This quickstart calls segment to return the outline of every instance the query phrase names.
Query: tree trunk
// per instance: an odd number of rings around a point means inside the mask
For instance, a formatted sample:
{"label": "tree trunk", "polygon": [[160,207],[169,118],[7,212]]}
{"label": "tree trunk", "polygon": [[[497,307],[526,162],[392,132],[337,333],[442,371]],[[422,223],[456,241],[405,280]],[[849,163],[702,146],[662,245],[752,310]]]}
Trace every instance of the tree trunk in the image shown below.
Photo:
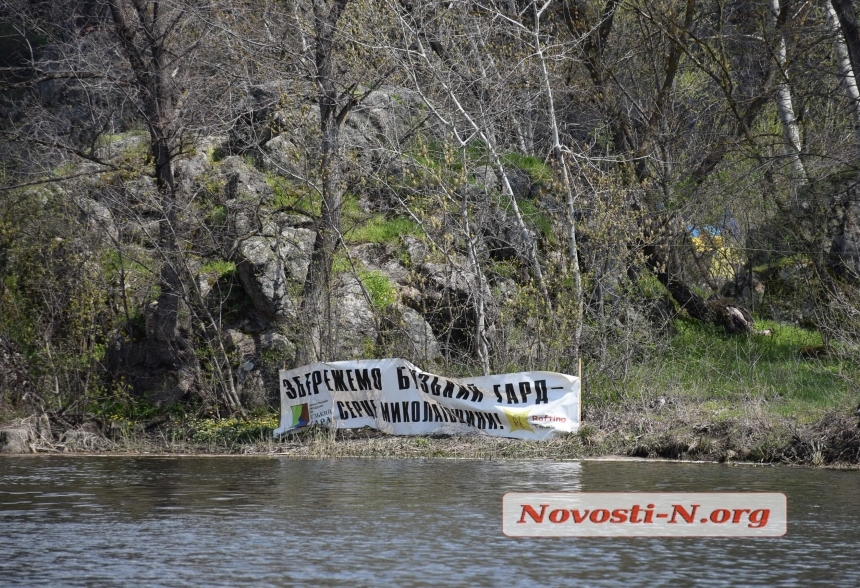
{"label": "tree trunk", "polygon": [[317,86],[320,115],[321,144],[320,151],[321,195],[321,214],[316,227],[317,232],[310,264],[304,285],[301,305],[302,335],[302,344],[298,346],[296,362],[300,365],[324,358],[332,346],[327,335],[330,331],[330,279],[333,257],[340,240],[341,212],[344,189],[342,185],[342,164],[339,140],[340,127],[354,104],[349,96],[345,105],[339,105],[338,92],[333,79],[332,55],[337,23],[349,0],[314,0],[313,7],[315,26],[315,70],[314,79]]}
{"label": "tree trunk", "polygon": [[831,0],[831,4],[839,22],[843,34],[853,71],[855,80],[860,78],[860,28],[858,25],[857,15],[852,0]]}
{"label": "tree trunk", "polygon": [[827,23],[833,35],[840,81],[850,105],[852,116],[856,141],[860,146],[860,93],[851,63],[849,52],[835,11],[832,4],[827,4]]}
{"label": "tree trunk", "polygon": [[[115,34],[131,67],[139,100],[138,107],[148,129],[150,138],[150,149],[157,189],[157,205],[162,215],[159,226],[158,245],[162,263],[159,282],[161,293],[147,320],[147,339],[141,344],[131,343],[122,351],[119,361],[137,393],[151,395],[155,401],[172,402],[186,398],[200,383],[199,363],[194,350],[180,324],[182,305],[187,299],[183,284],[177,239],[179,216],[179,203],[174,177],[173,162],[178,152],[175,139],[177,122],[175,109],[177,90],[168,71],[169,56],[167,47],[172,28],[182,17],[182,12],[170,13],[158,2],[131,0],[128,4],[115,0],[110,0],[109,7]],[[133,13],[133,25],[125,17]],[[236,403],[228,397],[228,405]]]}
{"label": "tree trunk", "polygon": [[779,82],[777,88],[776,105],[782,127],[785,150],[792,172],[792,176],[806,184],[808,181],[805,167],[800,157],[801,149],[801,142],[799,129],[794,112],[788,73],[786,66],[787,52],[784,31],[785,15],[781,14],[780,0],[772,0],[769,15],[772,26],[777,32],[777,45],[774,50],[775,59],[778,69]]}
{"label": "tree trunk", "polygon": [[[575,220],[576,206],[576,196],[564,149],[562,145],[556,113],[553,92],[540,35],[540,20],[541,14],[535,5],[535,14],[533,34],[536,54],[541,67],[541,75],[548,108],[548,119],[551,131],[553,153],[561,168],[563,183],[566,194],[566,215],[568,234],[568,252],[570,265],[573,278],[573,294],[576,310],[575,324],[571,353],[574,358],[579,358],[584,318],[584,300],[582,280],[579,264],[579,259],[577,235]],[[546,3],[545,8],[550,5]]]}
{"label": "tree trunk", "polygon": [[297,363],[301,365],[325,357],[331,343],[327,336],[330,318],[330,277],[333,259],[340,237],[341,213],[343,194],[341,165],[339,149],[339,127],[332,114],[333,108],[321,106],[321,117],[322,137],[320,160],[322,175],[322,204],[312,256],[303,290],[302,319],[306,322],[303,345],[298,348]]}
{"label": "tree trunk", "polygon": [[[481,363],[482,370],[484,375],[490,375],[490,366],[486,332],[486,322],[484,288],[485,281],[483,272],[481,268],[477,248],[477,237],[473,233],[469,218],[468,203],[468,190],[463,190],[460,213],[463,226],[463,233],[466,239],[469,261],[475,276],[475,282],[473,286],[475,301],[476,324],[475,329],[475,350]],[[461,157],[465,169],[467,163],[466,145],[461,145]]]}
{"label": "tree trunk", "polygon": [[[839,199],[837,209],[840,216],[839,228],[831,243],[829,265],[836,275],[855,283],[860,281],[860,174],[856,174]],[[845,55],[840,55],[839,40],[837,36],[837,57],[840,61],[840,73],[843,77],[843,82],[850,99],[857,91],[856,81],[860,75],[860,31],[854,6],[850,0],[831,0],[833,11],[838,20],[846,47]],[[860,124],[858,117],[858,102],[854,100],[852,107],[853,121],[855,125]],[[850,65],[850,72],[853,76],[854,85],[852,89],[848,75],[846,65]],[[860,127],[855,126],[855,133]],[[860,143],[860,133],[857,141]]]}

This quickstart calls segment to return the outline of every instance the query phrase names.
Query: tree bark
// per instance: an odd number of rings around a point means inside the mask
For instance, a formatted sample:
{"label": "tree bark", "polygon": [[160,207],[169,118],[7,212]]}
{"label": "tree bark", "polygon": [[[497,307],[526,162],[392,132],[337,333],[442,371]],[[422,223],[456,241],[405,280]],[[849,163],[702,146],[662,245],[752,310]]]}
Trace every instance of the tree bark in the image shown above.
{"label": "tree bark", "polygon": [[341,126],[353,104],[352,97],[346,96],[346,104],[339,104],[339,95],[333,77],[333,63],[332,54],[338,21],[349,0],[314,0],[313,5],[315,29],[315,69],[314,80],[317,86],[320,115],[321,144],[320,149],[321,197],[321,214],[316,228],[317,232],[310,264],[304,285],[301,307],[301,315],[304,322],[302,336],[303,344],[298,347],[296,361],[300,365],[325,357],[330,347],[329,342],[324,341],[330,323],[330,276],[334,254],[340,240],[341,214],[344,189],[342,183],[342,165],[339,136]]}
{"label": "tree bark", "polygon": [[[839,228],[831,243],[829,265],[836,275],[853,283],[860,282],[860,174],[855,174],[854,179],[849,183],[837,204],[837,210],[840,217]],[[860,30],[854,6],[850,0],[831,0],[832,8],[838,20],[847,50],[847,55],[855,84],[852,90],[857,91],[856,81],[860,76]],[[837,56],[840,60],[840,74],[846,75],[843,79],[850,99],[852,94],[847,75],[842,72],[847,68],[837,46]],[[853,103],[854,122],[858,125],[858,102]]]}
{"label": "tree bark", "polygon": [[779,81],[777,86],[776,105],[782,128],[786,156],[789,161],[793,177],[799,180],[804,184],[809,183],[805,167],[800,157],[802,147],[799,129],[794,111],[790,85],[786,64],[787,58],[787,52],[785,36],[783,31],[787,14],[780,7],[780,0],[772,0],[769,17],[772,27],[777,31],[777,43],[773,51],[778,70]]}
{"label": "tree bark", "polygon": [[860,146],[860,95],[847,46],[839,22],[837,14],[831,3],[827,5],[827,23],[833,35],[840,81],[850,105],[853,121],[855,138]]}
{"label": "tree bark", "polygon": [[[548,108],[548,119],[551,131],[553,154],[561,168],[563,184],[565,189],[566,215],[568,234],[568,252],[573,280],[573,294],[576,311],[576,325],[574,329],[573,343],[571,351],[573,357],[579,358],[584,318],[584,300],[582,278],[579,264],[578,241],[575,221],[576,205],[576,195],[567,162],[565,150],[562,145],[556,113],[553,93],[545,56],[540,36],[540,23],[541,13],[534,4],[535,12],[533,34],[535,50],[541,69],[541,75]],[[549,2],[543,8],[549,7]]]}
{"label": "tree bark", "polygon": [[854,75],[855,80],[860,78],[860,27],[858,23],[857,15],[852,0],[831,0],[831,4],[836,15],[843,33]]}

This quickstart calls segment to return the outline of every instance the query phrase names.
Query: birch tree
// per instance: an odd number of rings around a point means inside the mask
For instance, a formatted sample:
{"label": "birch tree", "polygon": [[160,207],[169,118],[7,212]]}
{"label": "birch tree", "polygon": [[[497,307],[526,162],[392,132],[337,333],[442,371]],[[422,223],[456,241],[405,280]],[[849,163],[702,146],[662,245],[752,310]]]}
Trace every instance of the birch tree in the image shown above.
{"label": "birch tree", "polygon": [[853,119],[854,131],[858,145],[860,145],[860,94],[848,50],[834,5],[829,2],[826,7],[827,15],[827,25],[832,36],[837,61],[838,73],[842,87],[848,100],[850,109]]}
{"label": "birch tree", "polygon": [[780,0],[771,0],[771,7],[768,13],[768,19],[775,33],[776,39],[776,44],[773,51],[779,79],[776,91],[776,105],[782,129],[786,155],[793,175],[804,185],[808,182],[807,172],[801,159],[802,147],[799,128],[796,118],[792,100],[790,79],[787,64],[787,49],[784,29],[788,18],[788,3],[781,5]]}

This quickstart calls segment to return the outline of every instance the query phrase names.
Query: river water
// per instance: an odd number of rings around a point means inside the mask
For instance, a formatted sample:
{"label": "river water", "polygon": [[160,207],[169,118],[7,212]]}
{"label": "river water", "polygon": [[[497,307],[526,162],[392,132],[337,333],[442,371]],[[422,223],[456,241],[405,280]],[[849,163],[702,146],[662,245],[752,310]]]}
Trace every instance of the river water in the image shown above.
{"label": "river water", "polygon": [[[701,585],[860,586],[860,472],[682,463],[429,460],[295,460],[273,457],[0,457],[0,586],[250,586],[620,586]],[[508,491],[632,491],[779,491],[788,495],[789,533],[779,538],[513,539],[501,534],[501,497]]]}

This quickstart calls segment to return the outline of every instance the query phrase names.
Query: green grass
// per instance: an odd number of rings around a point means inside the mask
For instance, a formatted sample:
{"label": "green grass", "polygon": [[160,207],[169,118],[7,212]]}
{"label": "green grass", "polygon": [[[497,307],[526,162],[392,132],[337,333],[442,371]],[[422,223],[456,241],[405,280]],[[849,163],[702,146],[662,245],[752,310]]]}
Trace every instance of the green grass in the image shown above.
{"label": "green grass", "polygon": [[721,329],[704,325],[692,320],[678,319],[675,324],[677,331],[666,353],[660,353],[631,369],[622,382],[612,382],[596,373],[591,391],[594,400],[602,403],[623,397],[629,399],[665,396],[685,399],[728,417],[735,416],[742,403],[760,402],[765,410],[779,415],[796,417],[804,423],[816,419],[827,409],[840,407],[857,400],[853,398],[850,383],[860,377],[858,366],[836,357],[806,358],[801,355],[802,348],[823,345],[821,334],[803,328],[766,321],[756,321],[756,330],[771,330],[772,335],[728,336]]}
{"label": "green grass", "polygon": [[289,180],[283,177],[272,174],[267,174],[266,179],[267,184],[272,188],[274,195],[272,205],[277,209],[284,209],[298,212],[302,212],[309,215],[318,216],[322,210],[320,204],[316,199],[312,199],[304,191],[299,189]]}
{"label": "green grass", "polygon": [[551,242],[555,241],[552,221],[548,215],[538,209],[533,201],[523,199],[517,201],[518,206],[523,216],[527,221],[532,223],[540,232],[543,237]]}
{"label": "green grass", "polygon": [[206,263],[201,267],[200,272],[202,274],[212,274],[219,278],[232,275],[236,271],[236,266],[234,262],[221,260],[214,260]]}
{"label": "green grass", "polygon": [[278,415],[274,414],[267,414],[245,420],[233,418],[225,419],[193,420],[189,422],[192,440],[199,442],[222,443],[228,444],[232,443],[268,441],[279,424]]}
{"label": "green grass", "polygon": [[209,163],[215,164],[220,162],[227,157],[227,153],[221,145],[217,146],[209,147],[206,152]]}
{"label": "green grass", "polygon": [[222,205],[216,205],[206,214],[205,221],[209,226],[218,227],[222,227],[226,225],[228,217],[228,212],[226,206]]}
{"label": "green grass", "polygon": [[397,298],[396,292],[388,277],[381,273],[370,271],[359,272],[359,278],[370,296],[375,308],[380,309],[384,309],[395,303]]}
{"label": "green grass", "polygon": [[502,158],[504,164],[516,167],[528,173],[532,180],[536,182],[549,183],[553,181],[555,175],[552,169],[544,163],[541,159],[536,157],[523,155],[515,152],[511,152],[504,155]]}
{"label": "green grass", "polygon": [[[543,238],[552,243],[556,243],[552,219],[545,213],[538,208],[534,201],[526,199],[517,199],[517,206],[525,221],[537,228]],[[500,207],[505,211],[510,212],[512,208],[510,197],[499,195],[497,200]]]}
{"label": "green grass", "polygon": [[357,197],[348,193],[344,198],[342,208],[342,223],[344,230],[344,238],[347,244],[374,243],[397,243],[402,235],[421,235],[421,230],[419,225],[409,218],[403,217],[387,218],[381,214],[368,214],[360,209]]}
{"label": "green grass", "polygon": [[354,267],[342,253],[338,252],[335,256],[332,263],[332,274],[349,273],[354,273],[366,290],[376,310],[384,310],[396,302],[397,298],[396,290],[387,276],[379,272],[368,270],[356,259]]}
{"label": "green grass", "polygon": [[417,235],[421,233],[419,226],[410,219],[402,217],[387,219],[381,215],[374,215],[362,223],[358,223],[345,233],[345,239],[348,244],[369,243],[395,243],[402,235]]}

